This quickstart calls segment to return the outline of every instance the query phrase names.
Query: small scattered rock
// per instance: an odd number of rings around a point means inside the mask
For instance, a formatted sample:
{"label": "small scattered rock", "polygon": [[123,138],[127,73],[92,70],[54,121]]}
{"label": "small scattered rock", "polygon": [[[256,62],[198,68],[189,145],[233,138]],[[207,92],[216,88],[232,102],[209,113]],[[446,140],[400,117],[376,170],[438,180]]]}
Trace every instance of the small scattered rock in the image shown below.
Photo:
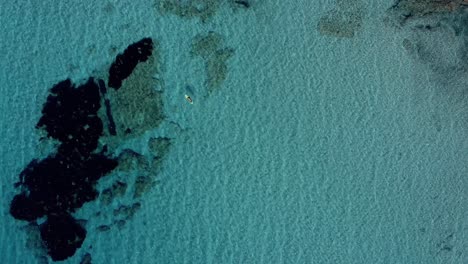
{"label": "small scattered rock", "polygon": [[121,219],[119,220],[114,221],[114,224],[120,229],[121,229],[125,226],[126,222],[126,221]]}
{"label": "small scattered rock", "polygon": [[123,182],[119,181],[116,181],[111,187],[103,190],[100,195],[100,200],[103,205],[107,205],[111,204],[114,199],[120,197],[124,196],[125,193],[127,188],[127,184]]}
{"label": "small scattered rock", "polygon": [[80,264],[91,264],[92,258],[90,253],[85,253],[87,254],[83,255],[82,260],[81,258]]}
{"label": "small scattered rock", "polygon": [[119,207],[120,208],[114,210],[114,216],[121,216],[124,218],[122,219],[129,220],[141,207],[141,205],[138,201],[130,206],[123,205]]}
{"label": "small scattered rock", "polygon": [[150,189],[154,184],[153,180],[150,177],[146,176],[140,176],[136,178],[134,188],[134,198],[138,198],[140,197]]}
{"label": "small scattered rock", "polygon": [[148,147],[151,154],[158,157],[164,157],[168,151],[170,146],[171,146],[171,139],[166,137],[160,137],[156,138],[151,138],[148,142]]}
{"label": "small scattered rock", "polygon": [[223,47],[223,40],[220,34],[210,31],[207,35],[201,34],[196,36],[193,41],[191,51],[192,55],[199,56],[205,60],[206,74],[207,74],[206,83],[209,94],[221,86],[224,81],[227,77],[228,69],[226,61],[234,55],[234,49],[227,47]]}
{"label": "small scattered rock", "polygon": [[113,195],[111,190],[110,189],[106,189],[102,191],[100,195],[100,201],[102,204],[107,206],[108,205],[112,203],[113,199]]}
{"label": "small scattered rock", "polygon": [[142,155],[130,149],[124,149],[118,157],[119,165],[117,168],[117,170],[125,172],[129,172],[134,170],[143,171],[141,170],[145,171],[148,170],[148,163],[145,157]]}
{"label": "small scattered rock", "polygon": [[249,8],[250,7],[250,3],[248,1],[242,0],[235,0],[234,3],[245,8]]}
{"label": "small scattered rock", "polygon": [[97,227],[97,230],[101,232],[105,232],[110,230],[111,229],[110,226],[106,225],[101,225]]}

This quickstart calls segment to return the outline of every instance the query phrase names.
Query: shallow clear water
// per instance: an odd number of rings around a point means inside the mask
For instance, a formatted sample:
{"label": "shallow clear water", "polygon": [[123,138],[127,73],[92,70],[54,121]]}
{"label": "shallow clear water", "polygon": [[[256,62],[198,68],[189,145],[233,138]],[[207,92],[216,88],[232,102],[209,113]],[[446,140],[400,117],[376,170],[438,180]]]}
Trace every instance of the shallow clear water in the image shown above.
{"label": "shallow clear water", "polygon": [[[115,56],[108,53],[112,45],[122,50],[133,42],[149,35],[160,43],[165,112],[168,118],[187,131],[164,125],[123,144],[145,153],[146,145],[138,140],[154,135],[170,135],[175,139],[157,175],[158,184],[140,200],[142,207],[124,227],[106,232],[95,232],[93,228],[109,218],[93,218],[93,212],[106,209],[92,203],[82,208],[76,215],[87,220],[88,235],[81,249],[64,263],[77,263],[86,252],[92,253],[93,263],[461,263],[467,262],[468,194],[468,140],[468,99],[463,91],[467,79],[462,73],[450,75],[450,67],[440,67],[440,58],[425,59],[412,54],[402,46],[404,39],[419,40],[429,48],[461,45],[462,37],[447,38],[438,46],[408,29],[397,29],[384,22],[385,12],[392,5],[382,1],[365,6],[356,1],[362,13],[362,24],[351,38],[331,36],[317,30],[317,24],[322,16],[338,6],[333,1],[285,3],[256,1],[249,9],[235,8],[224,2],[206,22],[157,11],[152,1],[138,0],[133,2],[83,3],[44,1],[40,4],[30,1],[3,5],[0,16],[1,31],[0,44],[5,57],[0,62],[1,163],[2,183],[0,191],[4,198],[0,248],[8,263],[38,263],[38,257],[25,246],[28,232],[21,232],[24,223],[13,219],[8,213],[8,204],[15,193],[13,185],[24,166],[37,155],[37,136],[34,129],[49,87],[68,76],[77,81],[104,70]],[[195,35],[214,31],[222,36],[224,47],[234,49],[234,55],[227,60],[227,77],[214,92],[209,93],[205,81],[207,67],[202,59],[190,56],[190,48]],[[457,55],[448,50],[428,50],[451,63]],[[187,85],[191,86],[193,106],[184,101]],[[112,204],[126,203],[124,198]]]}

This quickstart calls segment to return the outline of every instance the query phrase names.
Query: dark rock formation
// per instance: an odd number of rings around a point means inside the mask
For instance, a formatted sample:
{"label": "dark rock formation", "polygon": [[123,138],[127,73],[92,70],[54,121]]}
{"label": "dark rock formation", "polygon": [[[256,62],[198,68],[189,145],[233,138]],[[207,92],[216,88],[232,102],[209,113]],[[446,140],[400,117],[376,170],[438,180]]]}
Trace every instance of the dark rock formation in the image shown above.
{"label": "dark rock formation", "polygon": [[[90,78],[83,84],[76,86],[68,79],[60,82],[52,87],[42,110],[42,114],[35,128],[45,130],[45,136],[40,139],[48,138],[57,141],[51,154],[32,160],[19,175],[19,181],[14,185],[20,190],[10,203],[10,214],[18,220],[27,221],[36,226],[40,223],[37,237],[42,240],[43,250],[55,261],[64,260],[74,255],[77,249],[81,247],[86,237],[85,221],[75,219],[72,214],[86,203],[95,200],[100,195],[95,186],[100,178],[117,168],[125,171],[133,168],[146,172],[150,167],[145,157],[133,151],[124,151],[117,159],[108,155],[108,149],[115,149],[101,142],[111,138],[118,144],[117,133],[121,137],[124,133],[117,132],[117,128],[131,127],[132,135],[139,127],[128,122],[123,124],[122,110],[128,111],[124,116],[134,118],[135,112],[133,108],[127,109],[129,97],[138,95],[136,99],[131,98],[137,108],[142,108],[141,112],[154,118],[154,123],[144,121],[149,127],[140,128],[142,132],[154,127],[162,121],[162,96],[145,82],[139,82],[142,78],[151,79],[151,76],[135,77],[137,81],[131,79],[138,73],[131,75],[138,63],[149,61],[137,69],[156,66],[152,63],[153,42],[149,37],[129,46],[123,54],[119,54],[109,70],[109,85],[115,89],[107,90],[104,80]],[[123,206],[113,211],[115,216],[122,219],[114,221],[120,228],[141,207],[141,203],[134,203],[130,206]],[[101,199],[108,205],[113,198],[125,195],[127,188],[127,183],[117,181],[110,188],[103,191]],[[110,226],[101,225],[97,231],[109,231]],[[91,256],[89,255],[80,263],[91,263]],[[130,76],[127,81],[118,92],[123,80]],[[104,133],[104,123],[107,126],[109,133]],[[118,101],[115,105],[111,107],[112,101]],[[151,105],[152,110],[148,110],[146,105]],[[136,88],[144,88],[145,93]],[[105,107],[105,111],[101,107],[101,101]],[[145,106],[144,98],[148,101]]]}
{"label": "dark rock formation", "polygon": [[109,78],[108,85],[113,88],[118,89],[122,86],[122,81],[129,77],[139,62],[144,62],[151,56],[153,48],[153,42],[151,38],[145,38],[131,45],[125,50],[123,54],[117,55],[116,59],[110,68],[109,73]]}
{"label": "dark rock formation", "polygon": [[111,227],[108,225],[101,225],[97,227],[97,230],[101,232],[105,232],[110,230]]}
{"label": "dark rock formation", "polygon": [[30,163],[20,176],[22,179],[21,185],[28,190],[28,194],[22,193],[14,198],[11,207],[11,214],[18,219],[31,221],[44,215],[55,214],[65,212],[72,212],[76,209],[81,207],[84,203],[94,200],[97,196],[97,192],[94,187],[97,180],[116,167],[117,162],[102,155],[98,154],[94,154],[87,156],[82,156],[71,153],[59,153],[56,155],[50,156],[40,162],[34,161]]}
{"label": "dark rock formation", "polygon": [[97,147],[98,138],[101,136],[103,127],[101,121],[97,115],[97,112],[100,107],[100,96],[98,86],[91,77],[86,83],[76,89],[69,79],[59,83],[52,88],[42,111],[42,115],[36,127],[45,129],[49,137],[59,140],[62,143],[59,148],[59,152],[66,153],[77,152],[77,154],[86,156]]}
{"label": "dark rock formation", "polygon": [[57,152],[42,160],[32,160],[20,174],[20,180],[17,186],[21,187],[22,192],[14,197],[10,206],[10,212],[13,217],[20,220],[33,221],[46,215],[47,219],[40,227],[41,237],[45,242],[49,254],[53,260],[63,260],[73,255],[81,245],[86,235],[86,230],[78,224],[70,214],[85,203],[96,199],[98,194],[94,187],[98,180],[117,166],[117,161],[107,157],[102,153],[93,153],[96,149],[103,129],[101,120],[97,115],[100,105],[100,99],[99,88],[92,77],[86,83],[76,88],[69,80],[62,81],[52,88],[42,111],[42,115],[36,127],[45,129],[49,137],[60,141]]}
{"label": "dark rock formation", "polygon": [[77,223],[75,219],[68,214],[64,214],[60,215],[49,215],[47,221],[40,225],[41,237],[47,246],[49,256],[55,261],[60,261],[66,259],[74,254],[77,248],[81,247],[86,235],[86,230],[82,226]]}
{"label": "dark rock formation", "polygon": [[45,210],[44,205],[31,199],[26,193],[22,193],[15,196],[12,201],[10,207],[10,214],[15,218],[20,220],[31,221],[41,217],[45,214]]}
{"label": "dark rock formation", "polygon": [[244,0],[235,0],[234,3],[244,7],[245,8],[249,8],[250,6],[249,2]]}

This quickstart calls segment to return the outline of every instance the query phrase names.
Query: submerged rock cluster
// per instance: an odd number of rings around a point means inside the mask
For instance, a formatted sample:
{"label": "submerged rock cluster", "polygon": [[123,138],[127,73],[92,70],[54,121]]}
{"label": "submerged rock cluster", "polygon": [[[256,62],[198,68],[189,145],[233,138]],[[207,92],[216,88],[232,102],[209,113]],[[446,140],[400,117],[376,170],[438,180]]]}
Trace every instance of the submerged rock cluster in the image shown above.
{"label": "submerged rock cluster", "polygon": [[[115,136],[117,131],[112,113],[110,100],[106,97],[107,91],[104,80],[91,77],[84,83],[77,86],[68,79],[60,82],[53,86],[42,110],[42,115],[36,126],[37,129],[45,130],[47,138],[57,140],[59,144],[54,152],[43,159],[33,159],[19,175],[19,182],[14,185],[21,191],[12,200],[10,206],[10,214],[16,219],[39,225],[40,235],[48,255],[55,261],[64,260],[75,254],[76,250],[81,247],[86,237],[87,231],[80,221],[73,217],[74,212],[88,202],[95,200],[100,195],[95,186],[100,179],[118,167],[119,159],[111,156],[106,145],[100,147],[99,140],[104,134],[104,124],[103,120],[107,123],[110,136]],[[122,82],[130,76],[138,63],[146,61],[151,55],[153,50],[153,41],[149,38],[145,38],[129,46],[123,53],[118,55],[115,62],[110,66],[108,85],[117,90],[122,86]],[[111,190],[117,194],[125,191],[126,185],[121,183]],[[98,116],[103,101],[106,108],[106,116]],[[139,208],[139,204],[132,207],[131,213],[121,209],[127,216],[133,213]]]}
{"label": "submerged rock cluster", "polygon": [[234,55],[234,49],[228,47],[224,47],[224,41],[221,35],[215,32],[211,31],[206,34],[202,34],[198,35],[193,39],[191,51],[192,56],[196,56],[200,57],[204,60],[206,72],[206,82],[205,82],[207,89],[209,95],[221,86],[227,77],[228,69],[226,61]]}
{"label": "submerged rock cluster", "polygon": [[[42,110],[42,114],[36,126],[38,132],[42,135],[41,142],[47,146],[39,157],[33,160],[23,169],[15,186],[19,190],[10,203],[10,213],[15,219],[27,222],[28,248],[34,248],[39,261],[47,264],[49,257],[54,261],[62,261],[76,254],[77,250],[82,247],[89,232],[107,232],[116,227],[122,229],[143,205],[142,197],[158,182],[155,177],[171,147],[173,137],[164,135],[153,135],[147,142],[148,153],[144,155],[128,147],[122,148],[122,142],[135,139],[156,128],[166,120],[163,108],[163,81],[160,74],[159,43],[150,38],[144,38],[127,47],[122,53],[118,54],[106,73],[100,72],[99,76],[90,77],[83,83],[74,83],[69,79],[59,82],[52,87]],[[222,35],[212,32],[198,35],[193,39],[191,55],[204,60],[206,75],[206,87],[208,94],[221,87],[228,74],[227,62],[234,54],[234,49],[224,46]],[[198,18],[205,23],[215,15],[223,1],[215,0],[180,1],[157,0],[160,13],[170,13],[187,18]],[[77,218],[84,204],[97,200],[99,211],[90,215],[98,221],[92,229],[86,226],[88,216]],[[234,11],[252,9],[251,1],[228,0],[227,3]],[[91,254],[87,251],[82,257],[81,263],[91,263]],[[168,121],[173,125],[184,131],[175,121]],[[117,53],[117,47],[112,47],[112,54]]]}

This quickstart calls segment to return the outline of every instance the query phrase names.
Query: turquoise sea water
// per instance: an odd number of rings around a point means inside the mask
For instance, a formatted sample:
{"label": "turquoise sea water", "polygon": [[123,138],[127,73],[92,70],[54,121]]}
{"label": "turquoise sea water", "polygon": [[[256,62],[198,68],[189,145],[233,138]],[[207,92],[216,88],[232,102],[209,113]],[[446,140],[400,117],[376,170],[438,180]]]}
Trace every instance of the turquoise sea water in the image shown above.
{"label": "turquoise sea water", "polygon": [[[351,39],[321,34],[317,29],[317,20],[336,5],[335,1],[255,2],[248,10],[232,9],[225,3],[208,22],[159,13],[153,1],[139,0],[96,3],[89,1],[54,1],[5,3],[0,10],[0,49],[3,54],[0,66],[1,193],[4,201],[0,206],[3,213],[0,246],[6,263],[39,263],[32,250],[26,247],[27,234],[22,228],[25,224],[14,220],[8,213],[9,202],[15,193],[13,185],[23,167],[37,155],[37,135],[34,129],[49,87],[67,77],[78,81],[106,67],[115,57],[108,52],[112,45],[122,50],[134,41],[149,36],[160,42],[166,116],[187,130],[180,132],[168,126],[147,133],[174,134],[174,142],[157,177],[160,182],[142,199],[142,207],[124,228],[103,232],[89,232],[82,249],[64,263],[78,263],[85,252],[90,252],[95,263],[468,263],[468,139],[468,97],[463,97],[468,78],[439,72],[433,69],[445,55],[449,61],[456,56],[449,48],[434,52],[437,56],[428,61],[410,56],[401,43],[406,38],[416,38],[411,30],[393,28],[384,23],[385,11],[392,5],[385,0],[364,5],[362,25]],[[208,96],[204,84],[205,69],[202,61],[190,57],[191,40],[198,34],[213,31],[223,35],[225,45],[236,51],[228,61],[228,74],[221,87]],[[194,104],[189,106],[183,98],[188,83],[192,86]],[[99,204],[84,206],[77,216],[87,216],[86,211],[99,210]],[[454,38],[441,43],[456,45],[458,40]],[[99,225],[99,221],[90,219],[86,226]],[[146,150],[136,142],[128,142],[137,149]]]}

